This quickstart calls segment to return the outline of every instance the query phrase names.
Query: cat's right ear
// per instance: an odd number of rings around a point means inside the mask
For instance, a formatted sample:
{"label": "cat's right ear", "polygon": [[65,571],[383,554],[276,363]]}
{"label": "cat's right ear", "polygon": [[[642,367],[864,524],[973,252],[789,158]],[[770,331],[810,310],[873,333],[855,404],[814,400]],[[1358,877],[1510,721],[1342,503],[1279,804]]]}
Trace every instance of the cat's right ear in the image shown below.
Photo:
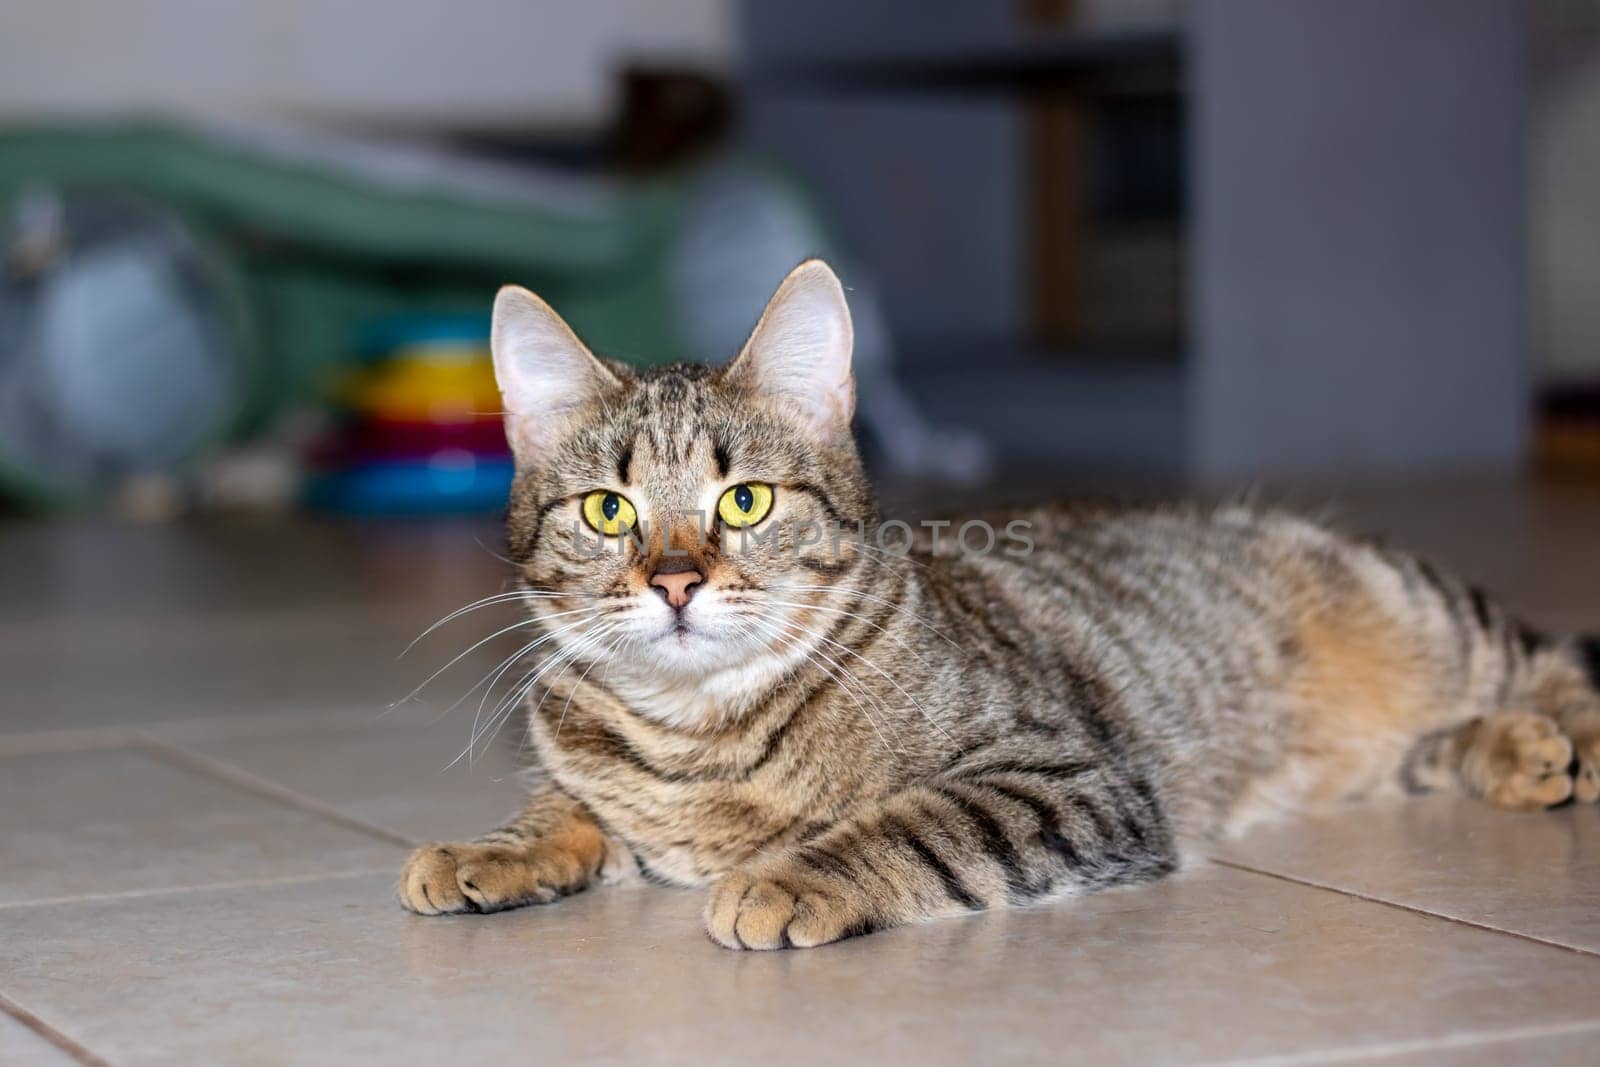
{"label": "cat's right ear", "polygon": [[535,465],[559,438],[563,427],[575,413],[599,401],[621,382],[588,350],[563,320],[538,296],[520,286],[508,285],[500,288],[494,304],[491,343],[496,376],[502,397],[508,439],[519,466]]}
{"label": "cat's right ear", "polygon": [[768,398],[823,436],[849,434],[854,405],[854,382],[851,370],[853,328],[843,288],[834,272],[820,259],[810,259],[792,270],[776,290],[742,351],[723,372],[724,382]]}

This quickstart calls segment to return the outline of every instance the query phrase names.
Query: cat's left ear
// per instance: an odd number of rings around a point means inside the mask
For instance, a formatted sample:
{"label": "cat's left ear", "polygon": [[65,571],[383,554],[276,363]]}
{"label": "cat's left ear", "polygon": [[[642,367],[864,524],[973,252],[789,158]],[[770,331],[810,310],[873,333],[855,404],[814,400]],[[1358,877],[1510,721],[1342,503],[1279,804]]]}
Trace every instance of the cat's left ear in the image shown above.
{"label": "cat's left ear", "polygon": [[502,395],[507,436],[519,466],[535,465],[558,439],[573,415],[594,404],[621,385],[616,376],[588,350],[559,315],[535,294],[518,286],[508,285],[501,288],[494,303],[491,344],[497,381]]}
{"label": "cat's left ear", "polygon": [[854,382],[851,370],[853,328],[842,285],[832,270],[819,258],[804,262],[790,272],[773,295],[744,348],[724,372],[724,382],[771,399],[825,436],[848,432],[854,409]]}

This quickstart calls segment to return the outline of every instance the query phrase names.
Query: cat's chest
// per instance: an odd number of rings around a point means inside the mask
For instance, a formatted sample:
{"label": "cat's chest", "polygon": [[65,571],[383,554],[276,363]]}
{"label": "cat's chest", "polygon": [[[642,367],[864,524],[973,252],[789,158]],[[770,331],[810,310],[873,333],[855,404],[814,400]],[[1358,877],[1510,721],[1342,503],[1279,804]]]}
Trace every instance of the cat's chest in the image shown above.
{"label": "cat's chest", "polygon": [[683,884],[703,884],[762,850],[794,840],[837,804],[838,791],[850,783],[821,775],[803,758],[800,744],[791,754],[786,743],[756,750],[751,746],[707,746],[703,751],[663,750],[611,719],[570,715],[560,732],[533,730],[540,761],[557,786],[586,806],[606,832],[632,851],[645,875]]}
{"label": "cat's chest", "polygon": [[852,736],[838,725],[838,695],[826,688],[782,691],[727,729],[711,734],[676,730],[602,696],[580,693],[560,720],[535,710],[529,733],[543,766],[562,789],[583,803],[611,836],[629,848],[645,873],[682,884],[703,884],[759,853],[814,835],[852,807],[894,784],[883,762],[840,758],[841,744]]}
{"label": "cat's chest", "polygon": [[585,804],[609,835],[628,847],[646,876],[687,885],[703,884],[768,847],[790,840],[806,825],[814,802],[764,783],[714,780],[651,781],[629,768],[615,767],[612,774],[597,775],[562,768],[558,762],[551,770],[558,785]]}

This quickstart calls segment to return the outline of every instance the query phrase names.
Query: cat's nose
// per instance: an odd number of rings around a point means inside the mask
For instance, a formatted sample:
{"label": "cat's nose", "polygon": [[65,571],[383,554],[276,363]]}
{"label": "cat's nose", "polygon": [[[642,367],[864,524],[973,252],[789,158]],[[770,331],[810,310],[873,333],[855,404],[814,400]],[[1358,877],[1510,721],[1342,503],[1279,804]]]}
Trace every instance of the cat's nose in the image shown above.
{"label": "cat's nose", "polygon": [[688,604],[694,588],[703,582],[703,576],[686,561],[665,561],[649,579],[649,584],[662,592],[668,604],[674,608],[682,608]]}

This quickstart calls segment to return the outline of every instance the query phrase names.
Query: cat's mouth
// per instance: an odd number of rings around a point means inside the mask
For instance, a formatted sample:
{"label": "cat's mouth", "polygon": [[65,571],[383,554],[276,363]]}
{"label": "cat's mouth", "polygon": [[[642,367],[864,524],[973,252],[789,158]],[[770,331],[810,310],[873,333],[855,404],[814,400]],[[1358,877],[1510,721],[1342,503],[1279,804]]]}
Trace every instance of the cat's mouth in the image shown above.
{"label": "cat's mouth", "polygon": [[686,612],[677,610],[658,634],[657,640],[681,644],[692,638],[700,635],[702,628],[691,623]]}

